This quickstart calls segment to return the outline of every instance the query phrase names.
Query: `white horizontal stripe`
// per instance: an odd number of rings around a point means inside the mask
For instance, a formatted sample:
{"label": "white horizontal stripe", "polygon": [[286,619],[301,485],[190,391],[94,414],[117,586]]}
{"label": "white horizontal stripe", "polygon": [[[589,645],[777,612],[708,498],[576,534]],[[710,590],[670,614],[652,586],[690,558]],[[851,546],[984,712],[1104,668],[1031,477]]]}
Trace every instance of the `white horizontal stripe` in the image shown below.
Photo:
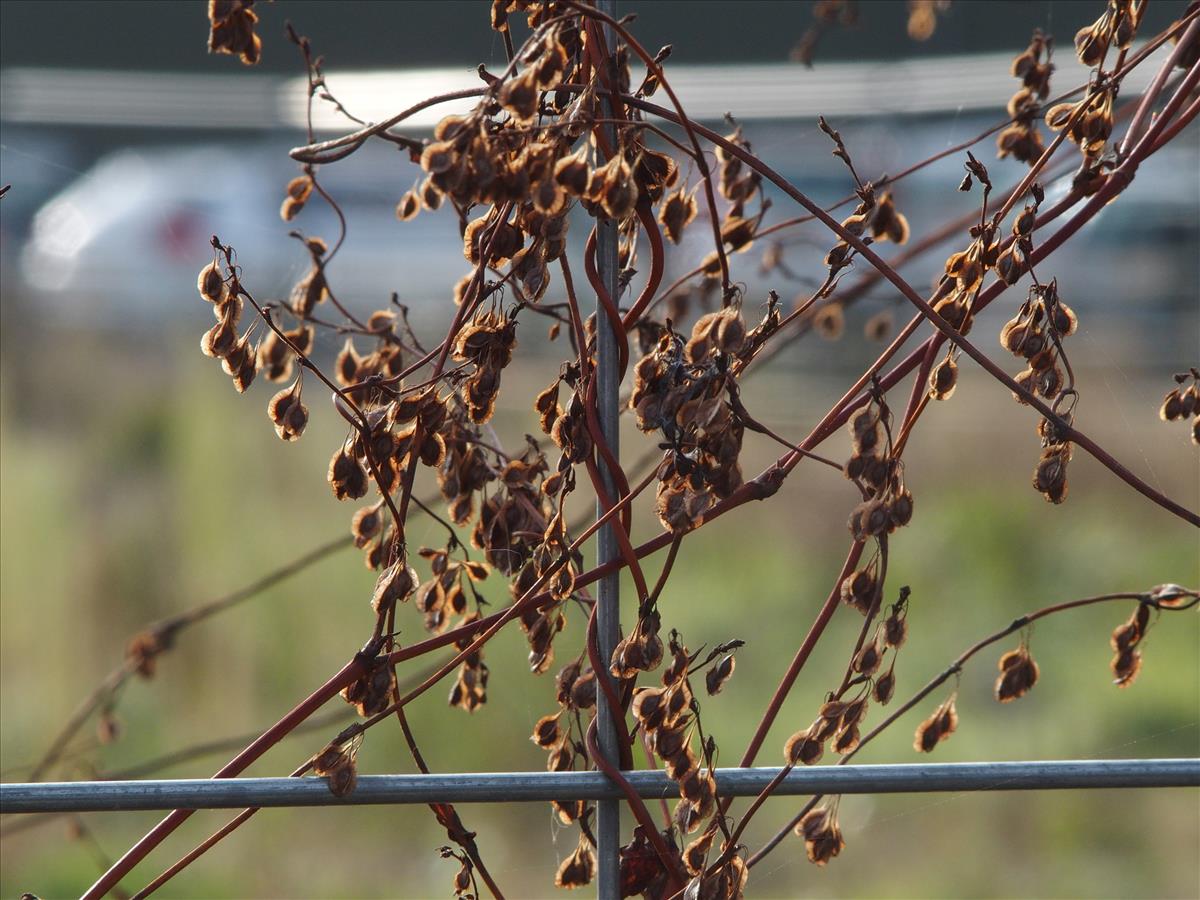
{"label": "white horizontal stripe", "polygon": [[[823,63],[811,70],[797,64],[775,63],[667,67],[670,81],[691,117],[719,121],[728,111],[741,120],[788,120],[827,116],[922,113],[1002,108],[1019,83],[1009,75],[1011,57],[1005,53],[891,61]],[[0,116],[4,121],[211,128],[301,128],[305,125],[306,80],[248,72],[237,75],[14,68],[0,71]],[[398,71],[331,71],[328,86],[352,114],[376,122],[436,94],[478,86],[479,78],[471,68],[439,68]],[[1171,48],[1163,46],[1128,77],[1121,91],[1126,98],[1144,89]],[[339,133],[354,127],[327,102],[316,101],[313,125],[322,133]],[[1056,94],[1085,82],[1088,72],[1063,53],[1053,80]],[[445,115],[471,108],[471,101],[460,101],[426,109],[405,123],[412,130],[428,129]]]}

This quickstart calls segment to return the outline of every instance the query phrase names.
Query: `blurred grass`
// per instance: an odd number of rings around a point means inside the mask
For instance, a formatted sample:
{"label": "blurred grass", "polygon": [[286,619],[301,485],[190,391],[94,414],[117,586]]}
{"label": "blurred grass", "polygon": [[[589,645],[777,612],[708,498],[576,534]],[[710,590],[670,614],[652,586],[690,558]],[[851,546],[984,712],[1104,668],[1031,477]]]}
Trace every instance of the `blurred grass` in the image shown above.
{"label": "blurred grass", "polygon": [[[322,481],[339,426],[314,389],[310,431],[294,446],[277,442],[264,415],[268,385],[239,398],[188,335],[157,349],[143,337],[15,329],[9,322],[0,367],[0,701],[0,767],[9,781],[39,755],[71,709],[118,660],[126,638],[147,622],[232,590],[346,529],[352,506],[339,506]],[[906,697],[975,639],[1046,603],[1103,592],[1198,581],[1196,532],[1136,496],[1080,452],[1072,464],[1069,502],[1050,507],[1027,485],[1038,451],[1030,413],[968,368],[954,400],[929,410],[909,445],[907,479],[917,497],[914,524],[893,538],[888,592],[911,585],[910,640],[899,655],[897,696]],[[1200,808],[1195,790],[847,797],[842,806],[848,849],[826,870],[812,867],[793,838],[753,871],[750,891],[755,897],[1191,897],[1199,881]],[[359,647],[373,620],[367,602],[374,576],[347,550],[247,604],[186,631],[152,683],[130,682],[119,701],[122,740],[82,757],[64,778],[121,768],[188,744],[261,728],[310,691]],[[842,562],[852,490],[836,473],[804,462],[772,502],[747,505],[688,538],[663,599],[664,625],[680,629],[690,647],[742,637],[737,672],[721,697],[704,700],[705,727],[719,738],[722,764],[734,764]],[[1165,616],[1148,637],[1144,671],[1130,690],[1110,685],[1108,633],[1129,611],[1114,603],[1038,622],[1031,644],[1043,678],[1027,699],[1000,707],[989,696],[1001,645],[965,670],[959,690],[960,732],[932,757],[937,761],[1197,755],[1200,745],[1200,659],[1196,615]],[[454,868],[434,851],[446,839],[423,807],[264,812],[165,889],[162,896],[448,896]],[[553,708],[552,682],[528,675],[521,636],[509,630],[488,646],[489,704],[472,716],[444,708],[448,682],[413,704],[410,717],[425,756],[437,771],[538,769],[545,755],[526,740],[536,718]],[[1080,425],[1146,478],[1196,508],[1200,479],[1184,429],[1160,424],[1154,414],[1162,380],[1084,370]],[[550,897],[556,862],[574,848],[573,832],[560,833],[546,804],[462,807],[495,877],[513,897]],[[95,877],[95,864],[82,844],[67,841],[61,820],[4,839],[0,895],[74,896]],[[852,378],[776,366],[747,384],[746,405],[787,436],[801,436]],[[787,734],[805,726],[842,669],[861,620],[843,608],[788,701],[758,760],[776,766]],[[524,403],[556,364],[544,360],[538,371],[508,370],[495,426],[507,445],[537,427]],[[125,882],[137,887],[229,817],[228,813],[200,813]],[[362,772],[412,771],[397,729],[382,726],[370,733],[359,758]],[[87,816],[106,851],[116,856],[158,818],[151,813]],[[861,762],[914,761],[912,730],[923,714],[916,711],[861,756]],[[287,740],[249,770],[252,775],[279,774],[306,758],[324,739],[312,734]],[[746,834],[755,848],[794,812],[796,801],[771,801]],[[224,760],[215,756],[162,772],[161,777],[206,777]],[[749,436],[744,468],[753,475],[778,454]],[[412,526],[413,543],[441,541],[440,527],[423,519]],[[574,610],[557,647],[577,647],[583,622]],[[402,642],[420,639],[418,617],[401,614]],[[495,577],[483,585],[493,605],[507,602],[507,588]],[[640,456],[647,439],[630,432],[625,458]],[[658,528],[643,518],[634,537],[645,541]],[[846,450],[838,437],[826,445],[836,458]]]}

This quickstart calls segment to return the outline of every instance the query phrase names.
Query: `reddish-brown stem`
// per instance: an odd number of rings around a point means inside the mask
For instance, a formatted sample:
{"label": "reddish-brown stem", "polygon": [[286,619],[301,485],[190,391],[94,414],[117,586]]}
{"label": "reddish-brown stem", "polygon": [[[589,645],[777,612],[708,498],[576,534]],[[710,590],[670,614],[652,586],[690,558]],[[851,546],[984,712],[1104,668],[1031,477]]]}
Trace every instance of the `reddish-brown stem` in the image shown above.
{"label": "reddish-brown stem", "polygon": [[842,581],[855,569],[865,545],[857,541],[852,543],[849,552],[831,591],[779,683],[739,763],[741,767],[751,766],[791,689],[837,608],[840,601],[840,588]]}
{"label": "reddish-brown stem", "polygon": [[[975,643],[961,654],[945,669],[925,685],[862,738],[855,749],[840,758],[836,765],[846,765],[872,740],[950,678],[960,673],[964,665],[980,651],[1006,637],[1025,628],[1034,621],[1064,611],[1105,602],[1135,600],[1165,611],[1179,611],[1193,607],[1200,596],[1196,591],[1185,591],[1183,595],[1191,598],[1190,602],[1174,606],[1160,604],[1152,599],[1152,592],[1124,592],[1094,596],[1055,604],[1017,618],[1007,626]],[[782,841],[801,819],[822,797],[817,795],[811,799],[797,815],[761,848],[748,859],[747,864],[753,866]]]}
{"label": "reddish-brown stem", "polygon": [[[724,246],[712,183],[712,174],[696,135],[696,130],[684,111],[662,68],[656,61],[622,24],[598,9],[573,0],[565,0],[570,6],[586,16],[602,21],[614,30],[645,63],[649,72],[653,73],[668,96],[679,117],[677,124],[681,124],[685,131],[693,148],[693,154],[700,171],[715,244],[721,269],[723,287],[726,296],[724,302],[728,303],[730,288],[729,266]],[[613,92],[611,97],[627,102],[625,98]]]}
{"label": "reddish-brown stem", "polygon": [[[338,672],[264,733],[215,774],[213,778],[232,778],[242,772],[287,734],[346,686],[361,677],[366,672],[366,663],[375,656],[376,646],[368,645]],[[191,816],[194,810],[173,810],[108,869],[83,895],[84,900],[94,900],[104,895],[159,844]]]}
{"label": "reddish-brown stem", "polygon": [[[718,144],[769,180],[812,213],[842,240],[852,247],[898,289],[945,338],[953,340],[986,371],[1060,428],[1069,439],[1084,449],[1116,475],[1144,496],[1190,524],[1200,526],[1200,516],[1155,489],[1136,476],[1092,440],[1065,422],[1042,401],[1018,384],[983,353],[955,331],[899,274],[858,237],[852,234],[775,171],[741,148],[702,126],[695,125],[696,130],[708,140]],[[1060,231],[1060,243],[1081,226],[1085,215],[1089,218],[1130,180],[1141,155],[1138,151],[1144,146],[1151,147],[1158,133],[1152,128],[1122,165],[1115,170],[1106,183],[1069,225]],[[1195,83],[1200,67],[1199,63],[1183,82],[1155,126],[1163,126]],[[676,118],[669,110],[642,103],[643,108],[669,119]],[[1058,246],[1052,239],[1039,247],[1043,257]],[[1133,166],[1128,173],[1122,173],[1126,166]]]}

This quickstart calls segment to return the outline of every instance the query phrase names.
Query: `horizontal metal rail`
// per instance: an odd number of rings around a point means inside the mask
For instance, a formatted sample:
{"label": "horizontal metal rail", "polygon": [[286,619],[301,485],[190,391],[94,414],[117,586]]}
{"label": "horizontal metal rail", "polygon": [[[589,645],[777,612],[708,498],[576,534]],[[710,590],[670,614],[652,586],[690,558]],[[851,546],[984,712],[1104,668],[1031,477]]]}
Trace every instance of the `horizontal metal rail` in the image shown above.
{"label": "horizontal metal rail", "polygon": [[[619,789],[603,775],[592,771],[359,776],[355,792],[344,798],[333,797],[322,778],[270,778],[122,781],[9,784],[0,785],[0,813],[30,813],[389,804],[544,801],[577,799],[597,800],[621,797]],[[1172,759],[835,766],[794,769],[776,788],[775,795],[901,793],[1099,788],[1200,787],[1200,759]],[[716,769],[717,791],[722,796],[755,796],[780,772],[779,768]],[[632,771],[624,774],[641,797],[651,799],[676,795],[678,790],[661,771]]]}

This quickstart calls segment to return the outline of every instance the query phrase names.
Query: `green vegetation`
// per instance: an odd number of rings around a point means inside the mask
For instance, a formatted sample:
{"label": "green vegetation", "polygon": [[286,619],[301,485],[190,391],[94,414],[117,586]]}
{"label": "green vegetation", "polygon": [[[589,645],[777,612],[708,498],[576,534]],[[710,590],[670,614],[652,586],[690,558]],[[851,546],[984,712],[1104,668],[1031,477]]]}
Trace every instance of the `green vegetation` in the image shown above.
{"label": "green vegetation", "polygon": [[[241,400],[183,338],[171,363],[130,342],[36,333],[18,349],[5,344],[0,440],[0,574],[4,779],[18,781],[80,699],[119,661],[125,639],[144,624],[240,586],[346,529],[352,506],[338,504],[319,483],[338,424],[313,397],[313,435],[292,446],[277,441],[263,412],[268,391],[259,385]],[[897,698],[910,694],[968,644],[1026,611],[1060,599],[1197,579],[1196,535],[1077,453],[1068,503],[1050,508],[1027,483],[1038,453],[1030,415],[993,385],[967,371],[948,415],[934,408],[915,439],[908,479],[917,497],[914,525],[895,537],[887,593],[911,585],[910,639],[899,655]],[[755,895],[938,897],[1000,896],[1185,897],[1196,890],[1200,811],[1195,790],[846,797],[841,818],[851,854],[817,870],[795,840],[755,869]],[[373,620],[367,603],[373,578],[354,551],[344,551],[253,601],[186,631],[152,682],[132,681],[119,699],[120,740],[78,758],[77,778],[134,764],[167,751],[265,726],[321,681],[360,645]],[[752,504],[687,539],[663,602],[692,647],[740,636],[748,641],[725,693],[703,701],[705,723],[730,755],[743,744],[842,562],[852,490],[837,475],[805,463],[773,504]],[[1043,677],[1029,697],[1001,707],[990,697],[999,647],[965,671],[959,690],[960,732],[935,752],[934,761],[1195,755],[1200,747],[1200,661],[1196,615],[1165,617],[1149,634],[1144,672],[1128,691],[1110,686],[1108,633],[1130,610],[1113,603],[1039,622],[1030,645]],[[425,808],[267,811],[171,885],[168,896],[446,896],[455,867],[434,852],[446,840]],[[417,701],[409,715],[425,756],[437,771],[538,769],[545,755],[527,740],[534,721],[554,706],[549,678],[528,675],[524,640],[510,632],[488,647],[489,702],[473,717],[444,709],[446,686]],[[1194,507],[1200,483],[1187,437],[1154,419],[1159,383],[1131,381],[1116,396],[1085,393],[1078,424]],[[461,808],[495,877],[515,897],[548,896],[556,863],[575,840],[546,841],[555,830],[548,805]],[[63,819],[4,839],[0,894],[76,895],[98,872],[87,845],[67,841]],[[829,682],[838,678],[861,619],[843,607],[792,695],[759,761],[777,766],[786,735],[808,723]],[[844,386],[835,378],[776,368],[748,384],[753,407],[784,434],[795,435]],[[397,728],[371,731],[358,759],[363,773],[412,771]],[[200,813],[125,883],[137,888],[229,815]],[[150,813],[88,817],[105,851],[118,854],[157,818]],[[500,399],[497,427],[506,443],[533,429],[532,413],[510,399],[530,396],[515,365]],[[912,762],[912,728],[944,695],[938,695],[864,754],[860,762]],[[323,732],[288,739],[250,770],[251,775],[281,774],[309,756],[330,735]],[[798,805],[774,799],[747,835],[755,847]],[[206,777],[224,760],[216,755],[164,771],[163,777]],[[27,365],[53,348],[65,358],[87,360],[64,371]],[[417,615],[401,610],[402,642],[422,634]],[[747,447],[750,467],[767,463],[773,450],[762,443]],[[492,604],[507,603],[507,589],[496,578],[483,585]],[[438,540],[438,526],[414,521],[413,541]],[[629,434],[625,458],[640,456],[646,439]],[[566,628],[578,638],[583,617],[572,611]]]}

